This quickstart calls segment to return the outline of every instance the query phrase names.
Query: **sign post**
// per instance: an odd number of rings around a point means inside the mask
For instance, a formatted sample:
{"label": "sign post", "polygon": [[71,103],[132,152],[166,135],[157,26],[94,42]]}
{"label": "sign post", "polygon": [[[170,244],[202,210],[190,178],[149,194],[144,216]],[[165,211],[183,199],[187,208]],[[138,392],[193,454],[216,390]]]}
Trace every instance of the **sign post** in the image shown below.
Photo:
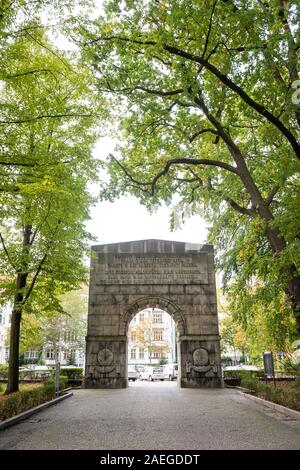
{"label": "sign post", "polygon": [[264,371],[265,380],[267,383],[267,378],[269,377],[273,378],[273,382],[275,387],[276,385],[275,380],[274,363],[273,356],[272,352],[265,352],[263,353]]}
{"label": "sign post", "polygon": [[57,361],[56,366],[55,383],[55,396],[57,396],[59,395],[60,387],[60,362]]}

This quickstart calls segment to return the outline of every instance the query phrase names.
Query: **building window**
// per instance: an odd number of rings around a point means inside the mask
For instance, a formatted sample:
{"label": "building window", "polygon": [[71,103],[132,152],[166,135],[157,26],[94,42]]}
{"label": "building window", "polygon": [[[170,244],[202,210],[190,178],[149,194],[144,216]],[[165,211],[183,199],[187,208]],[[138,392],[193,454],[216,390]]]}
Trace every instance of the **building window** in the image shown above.
{"label": "building window", "polygon": [[136,331],[131,331],[130,336],[132,341],[136,341]]}
{"label": "building window", "polygon": [[154,341],[162,341],[163,339],[163,330],[154,330]]}
{"label": "building window", "polygon": [[63,340],[66,342],[74,341],[76,340],[76,336],[74,331],[68,331],[63,333]]}
{"label": "building window", "polygon": [[131,357],[130,355],[131,359],[136,359],[136,349],[131,349]]}
{"label": "building window", "polygon": [[24,358],[27,359],[37,359],[38,357],[38,351],[26,351],[24,354]]}
{"label": "building window", "polygon": [[162,323],[162,313],[153,313],[153,323]]}
{"label": "building window", "polygon": [[161,352],[157,351],[153,351],[150,353],[150,357],[156,359],[161,358]]}
{"label": "building window", "polygon": [[0,324],[4,323],[4,317],[1,313],[0,316]]}
{"label": "building window", "polygon": [[139,349],[139,359],[144,359],[145,353],[144,349]]}
{"label": "building window", "polygon": [[9,358],[9,348],[6,348],[5,351],[5,361],[8,362]]}
{"label": "building window", "polygon": [[67,351],[65,355],[65,359],[71,360],[75,361],[76,357],[76,351],[75,349],[71,349]]}
{"label": "building window", "polygon": [[142,322],[145,320],[145,314],[144,313],[140,313],[139,316],[139,321]]}
{"label": "building window", "polygon": [[47,349],[46,352],[46,359],[54,359],[54,349]]}

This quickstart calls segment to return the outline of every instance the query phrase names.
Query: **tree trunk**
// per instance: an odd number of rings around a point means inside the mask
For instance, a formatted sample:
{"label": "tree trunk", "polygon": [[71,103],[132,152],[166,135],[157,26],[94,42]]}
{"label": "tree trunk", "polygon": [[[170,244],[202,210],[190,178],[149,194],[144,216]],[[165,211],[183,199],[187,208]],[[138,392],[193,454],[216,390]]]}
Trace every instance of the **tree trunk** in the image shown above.
{"label": "tree trunk", "polygon": [[9,394],[18,391],[19,377],[19,342],[20,330],[21,316],[21,312],[13,308],[11,319],[10,340],[9,362],[8,377],[8,382],[5,394]]}
{"label": "tree trunk", "polygon": [[27,224],[24,228],[23,237],[23,253],[22,251],[23,258],[21,267],[17,273],[15,294],[11,320],[10,339],[9,364],[8,373],[8,382],[5,394],[9,394],[18,391],[19,379],[19,352],[20,330],[24,297],[24,289],[26,286],[28,274],[28,256],[30,248],[30,241],[32,230],[32,226]]}
{"label": "tree trunk", "polygon": [[[268,223],[274,220],[274,217],[270,209],[262,197],[260,192],[254,182],[247,167],[246,166],[242,155],[238,155],[238,158],[236,158],[237,166],[240,166],[240,177],[249,193],[250,197],[260,216],[267,224],[266,231],[265,232],[271,248],[274,254],[275,255],[280,253],[286,248],[286,243],[279,231],[275,228],[269,228]],[[285,292],[290,302],[292,310],[297,322],[297,330],[300,334],[300,277],[297,269],[293,264],[281,269],[281,275],[287,278],[287,284],[285,290]]]}
{"label": "tree trunk", "polygon": [[300,333],[300,277],[297,273],[295,266],[291,266],[290,269],[290,279],[288,283],[288,287],[287,294],[289,298],[292,308],[292,310],[294,314],[296,319],[297,329],[298,333]]}
{"label": "tree trunk", "polygon": [[16,290],[13,309],[12,311],[10,333],[9,367],[8,370],[8,382],[5,394],[9,394],[18,391],[19,379],[19,349],[20,329],[22,313],[22,305],[23,295],[22,290],[26,284],[27,274],[20,274],[20,272],[17,276]]}

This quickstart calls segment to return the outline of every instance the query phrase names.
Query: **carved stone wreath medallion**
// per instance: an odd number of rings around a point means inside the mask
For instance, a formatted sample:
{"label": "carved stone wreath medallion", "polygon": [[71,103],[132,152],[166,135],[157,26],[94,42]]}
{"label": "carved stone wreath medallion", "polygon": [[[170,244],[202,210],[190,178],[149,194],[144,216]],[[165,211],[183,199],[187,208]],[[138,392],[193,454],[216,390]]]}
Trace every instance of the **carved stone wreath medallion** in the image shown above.
{"label": "carved stone wreath medallion", "polygon": [[112,364],[114,356],[112,351],[111,350],[107,348],[102,348],[98,353],[97,360],[98,358],[98,363],[102,366],[108,366]]}
{"label": "carved stone wreath medallion", "polygon": [[115,369],[115,367],[113,363],[114,355],[112,351],[108,348],[103,348],[98,352],[97,359],[99,366],[98,366],[94,368],[94,372],[96,376],[102,376],[103,374],[107,374],[111,372]]}
{"label": "carved stone wreath medallion", "polygon": [[212,369],[214,364],[210,364],[208,351],[206,349],[202,348],[197,348],[193,353],[193,365],[191,368],[196,372],[204,374],[208,376],[207,374],[211,374]]}

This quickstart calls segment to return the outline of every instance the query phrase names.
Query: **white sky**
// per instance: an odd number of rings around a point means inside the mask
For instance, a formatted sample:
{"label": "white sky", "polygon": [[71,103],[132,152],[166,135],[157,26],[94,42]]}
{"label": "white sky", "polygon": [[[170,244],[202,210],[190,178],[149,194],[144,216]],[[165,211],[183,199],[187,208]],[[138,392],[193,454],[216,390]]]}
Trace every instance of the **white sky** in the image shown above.
{"label": "white sky", "polygon": [[147,212],[146,208],[140,205],[137,199],[131,196],[121,198],[114,203],[104,202],[98,204],[91,211],[92,218],[87,224],[87,228],[96,238],[94,244],[111,243],[142,239],[162,239],[191,242],[200,243],[204,243],[206,238],[206,231],[205,222],[198,216],[191,217],[181,229],[171,232],[168,225],[169,217],[169,209],[165,207],[160,208],[156,213],[152,215]]}

